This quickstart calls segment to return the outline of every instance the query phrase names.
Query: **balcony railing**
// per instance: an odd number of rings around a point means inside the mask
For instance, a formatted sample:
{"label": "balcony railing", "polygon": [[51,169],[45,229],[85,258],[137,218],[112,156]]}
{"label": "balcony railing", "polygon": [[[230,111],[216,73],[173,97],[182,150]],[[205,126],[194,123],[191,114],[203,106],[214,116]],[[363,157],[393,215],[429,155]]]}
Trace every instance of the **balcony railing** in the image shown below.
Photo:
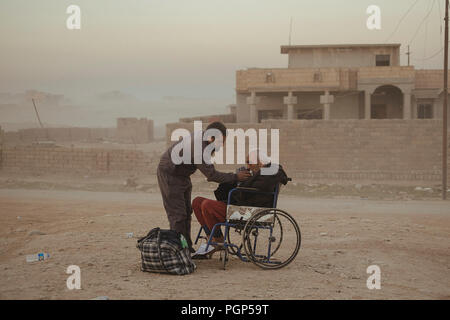
{"label": "balcony railing", "polygon": [[414,81],[415,75],[415,71],[414,67],[410,66],[411,67],[403,66],[388,66],[384,67],[366,67],[358,68],[358,81],[360,82],[365,80],[378,79],[396,79],[401,80]]}
{"label": "balcony railing", "polygon": [[443,72],[438,70],[431,70],[417,71],[411,66],[392,66],[388,67],[337,68],[297,68],[275,69],[250,69],[237,71],[236,76],[236,90],[239,92],[262,91],[266,92],[307,91],[315,91],[334,90],[338,91],[353,90],[357,90],[357,83],[372,82],[377,82],[383,79],[388,79],[396,81],[416,83],[416,88],[438,88],[443,76]]}

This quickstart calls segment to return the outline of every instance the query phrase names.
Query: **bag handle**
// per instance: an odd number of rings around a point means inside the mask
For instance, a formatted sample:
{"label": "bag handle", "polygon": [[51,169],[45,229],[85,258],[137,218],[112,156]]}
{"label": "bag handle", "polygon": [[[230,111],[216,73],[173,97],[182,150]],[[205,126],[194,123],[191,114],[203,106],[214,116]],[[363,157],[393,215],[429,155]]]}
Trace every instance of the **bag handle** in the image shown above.
{"label": "bag handle", "polygon": [[161,231],[160,230],[159,226],[158,228],[155,228],[149,231],[147,235],[137,240],[137,242],[138,244],[144,240],[150,237],[152,233],[157,232]]}
{"label": "bag handle", "polygon": [[160,235],[161,231],[160,228],[157,228],[157,243],[158,255],[161,263],[164,269],[169,273],[171,273],[170,272],[164,263],[164,260],[162,259],[161,252],[161,239]]}

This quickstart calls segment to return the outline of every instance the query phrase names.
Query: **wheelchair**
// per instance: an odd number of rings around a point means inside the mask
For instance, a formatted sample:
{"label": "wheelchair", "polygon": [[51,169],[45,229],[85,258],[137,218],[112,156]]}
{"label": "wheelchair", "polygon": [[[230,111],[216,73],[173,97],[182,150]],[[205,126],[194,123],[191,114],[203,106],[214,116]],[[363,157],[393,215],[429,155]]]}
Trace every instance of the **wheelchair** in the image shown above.
{"label": "wheelchair", "polygon": [[[229,260],[229,256],[235,256],[244,262],[251,262],[263,269],[280,269],[288,265],[296,258],[301,246],[301,235],[300,228],[294,218],[288,213],[277,208],[278,197],[280,189],[280,185],[278,185],[273,192],[262,192],[256,189],[250,188],[236,188],[231,190],[228,195],[226,218],[226,222],[216,224],[210,233],[206,226],[201,226],[196,238],[195,245],[201,239],[207,240],[206,251],[211,245],[224,247],[220,252],[220,259],[224,270],[226,269],[226,265]],[[273,208],[268,208],[250,207],[233,205],[231,200],[233,194],[239,192],[250,193],[273,197]],[[217,243],[212,240],[216,230],[221,230],[222,225],[224,228],[224,243]],[[231,235],[233,229],[238,236]],[[233,241],[231,238],[237,238],[240,242]],[[293,181],[289,177],[288,181]],[[208,232],[211,236],[207,236]]]}

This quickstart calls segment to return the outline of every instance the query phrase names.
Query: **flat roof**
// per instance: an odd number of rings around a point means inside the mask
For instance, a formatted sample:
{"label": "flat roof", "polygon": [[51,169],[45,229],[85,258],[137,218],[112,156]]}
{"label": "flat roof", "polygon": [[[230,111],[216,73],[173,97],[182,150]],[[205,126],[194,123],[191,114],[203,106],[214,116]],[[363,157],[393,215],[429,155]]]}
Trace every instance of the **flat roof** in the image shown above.
{"label": "flat roof", "polygon": [[281,46],[281,53],[284,54],[288,53],[290,50],[301,49],[314,49],[335,48],[357,48],[384,47],[399,47],[402,45],[398,43],[394,43],[392,44],[335,44],[313,45],[285,45]]}

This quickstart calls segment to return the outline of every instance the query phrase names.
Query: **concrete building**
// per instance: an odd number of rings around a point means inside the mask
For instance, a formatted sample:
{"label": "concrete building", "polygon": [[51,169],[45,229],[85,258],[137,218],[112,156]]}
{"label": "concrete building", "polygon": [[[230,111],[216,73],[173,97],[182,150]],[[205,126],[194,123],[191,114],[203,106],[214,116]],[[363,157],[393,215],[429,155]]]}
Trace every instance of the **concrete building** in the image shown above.
{"label": "concrete building", "polygon": [[117,120],[116,139],[121,142],[128,143],[142,144],[147,143],[154,141],[154,125],[153,120],[144,118],[139,119],[137,118],[118,118]]}
{"label": "concrete building", "polygon": [[417,70],[412,66],[400,66],[400,44],[371,44],[365,45],[352,44],[348,45],[303,45],[281,46],[281,53],[288,55],[288,68],[266,69],[254,68],[236,71],[236,119],[238,123],[258,123],[265,119],[322,119],[326,120],[337,119],[435,119],[442,118],[443,90],[443,70]]}

